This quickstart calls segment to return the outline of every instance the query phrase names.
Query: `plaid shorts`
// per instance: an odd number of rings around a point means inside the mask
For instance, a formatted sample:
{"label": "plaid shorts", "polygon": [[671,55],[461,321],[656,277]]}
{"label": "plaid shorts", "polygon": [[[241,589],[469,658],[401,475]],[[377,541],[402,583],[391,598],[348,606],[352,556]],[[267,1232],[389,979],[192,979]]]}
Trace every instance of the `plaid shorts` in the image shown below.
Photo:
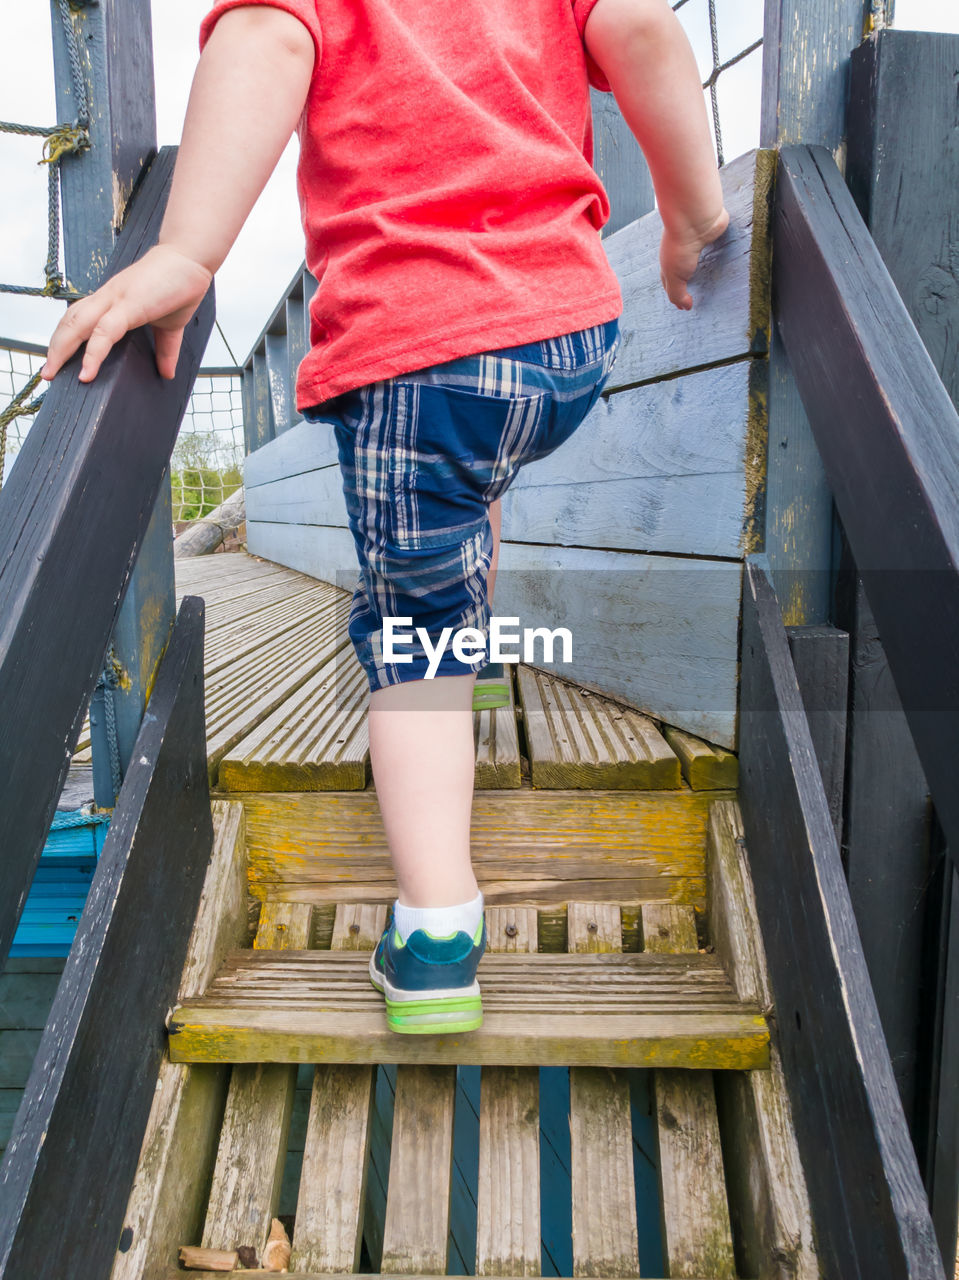
{"label": "plaid shorts", "polygon": [[[504,493],[523,464],[545,457],[571,436],[596,403],[613,366],[620,341],[618,321],[614,321],[551,339],[465,357],[349,391],[306,411],[306,419],[334,424],[349,521],[361,569],[349,617],[349,634],[372,689],[425,677],[429,658],[418,641],[402,647],[410,662],[385,662],[383,655],[383,618],[411,618],[404,631],[422,627],[434,642],[446,628],[473,628],[488,635],[489,607],[485,586],[493,549],[487,506]],[[458,660],[449,645],[434,675],[461,675],[477,669]]]}

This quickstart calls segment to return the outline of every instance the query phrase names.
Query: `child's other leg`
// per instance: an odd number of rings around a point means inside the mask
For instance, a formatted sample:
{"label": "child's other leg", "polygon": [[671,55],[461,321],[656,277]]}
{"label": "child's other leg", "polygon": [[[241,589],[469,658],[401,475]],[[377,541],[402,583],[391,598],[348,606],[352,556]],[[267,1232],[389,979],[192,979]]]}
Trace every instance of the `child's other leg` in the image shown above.
{"label": "child's other leg", "polygon": [[449,907],[473,901],[479,891],[470,860],[470,821],[475,763],[472,709],[473,674],[402,683],[377,690],[371,694],[369,717],[370,752],[376,791],[397,879],[399,903],[412,908]]}
{"label": "child's other leg", "polygon": [[490,569],[487,580],[487,594],[491,609],[492,604],[499,553],[502,515],[501,499],[497,498],[488,508],[488,513],[493,539],[493,546]]}

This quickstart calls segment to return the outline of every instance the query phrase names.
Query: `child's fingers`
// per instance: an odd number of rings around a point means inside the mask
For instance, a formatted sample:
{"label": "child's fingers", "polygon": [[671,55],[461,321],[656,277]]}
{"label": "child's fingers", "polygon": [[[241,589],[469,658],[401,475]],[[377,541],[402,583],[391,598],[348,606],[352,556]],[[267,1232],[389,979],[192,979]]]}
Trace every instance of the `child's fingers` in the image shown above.
{"label": "child's fingers", "polygon": [[184,328],[167,330],[162,328],[154,327],[154,332],[156,348],[156,359],[158,371],[163,378],[171,380],[175,377],[178,360],[184,333]]}
{"label": "child's fingers", "polygon": [[102,315],[90,331],[86,341],[86,347],[79,377],[80,382],[88,382],[94,380],[107,356],[114,346],[128,331],[129,327],[123,310],[117,306],[112,306]]}
{"label": "child's fingers", "polygon": [[42,377],[48,381],[53,379],[67,361],[76,353],[92,331],[109,303],[95,295],[73,304],[59,322],[50,340],[46,360],[40,372]]}

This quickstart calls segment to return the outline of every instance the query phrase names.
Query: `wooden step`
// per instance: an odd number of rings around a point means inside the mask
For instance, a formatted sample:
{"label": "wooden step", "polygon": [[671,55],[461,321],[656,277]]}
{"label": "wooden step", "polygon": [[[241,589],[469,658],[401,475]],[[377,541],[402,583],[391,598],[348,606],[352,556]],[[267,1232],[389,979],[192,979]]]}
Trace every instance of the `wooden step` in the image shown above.
{"label": "wooden step", "polygon": [[[684,786],[674,791],[633,792],[501,790],[477,791],[473,804],[472,851],[477,876],[489,905],[563,903],[580,899],[626,904],[647,901],[683,901],[704,910],[706,828],[711,798],[732,793],[696,792]],[[246,811],[251,892],[259,898],[318,903],[392,901],[397,890],[375,793],[353,792],[248,793],[241,796]]]}
{"label": "wooden step", "polygon": [[465,1035],[399,1036],[387,1031],[381,995],[368,982],[368,953],[233,951],[202,997],[180,1004],[171,1017],[169,1045],[171,1060],[202,1062],[388,1062],[420,1064],[650,1066],[740,1068],[768,1066],[768,1027],[756,1004],[738,1000],[718,958],[709,954],[490,954],[483,960],[484,1022],[482,1029]]}
{"label": "wooden step", "polygon": [[544,788],[628,789],[678,789],[682,779],[679,759],[651,718],[532,667],[519,666],[518,677],[533,787]]}

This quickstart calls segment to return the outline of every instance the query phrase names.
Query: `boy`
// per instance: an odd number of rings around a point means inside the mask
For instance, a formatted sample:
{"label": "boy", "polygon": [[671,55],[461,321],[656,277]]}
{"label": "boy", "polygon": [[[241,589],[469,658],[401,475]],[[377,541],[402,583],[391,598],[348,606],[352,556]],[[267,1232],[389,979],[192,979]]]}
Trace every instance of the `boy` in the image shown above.
{"label": "boy", "polygon": [[80,380],[91,380],[113,344],[131,327],[153,324],[159,373],[172,378],[183,332],[295,128],[300,140],[299,188],[309,267],[320,282],[312,307],[311,350],[298,372],[297,401],[307,420],[333,423],[360,572],[349,631],[370,683],[369,737],[373,774],[399,888],[390,923],[371,960],[371,980],[386,996],[389,1026],[400,1032],[466,1031],[482,1022],[477,966],[485,946],[482,898],[470,862],[475,665],[448,651],[430,680],[423,646],[410,646],[401,662],[383,644],[384,618],[409,618],[435,639],[447,627],[486,632],[498,541],[499,497],[524,462],[547,455],[575,430],[599,396],[615,356],[621,296],[598,237],[608,215],[607,195],[592,168],[588,83],[613,92],[649,163],[664,226],[660,257],[662,285],[677,308],[692,307],[687,287],[701,251],[728,226],[695,57],[667,0],[390,0],[219,0],[203,25],[198,66],[168,208],[156,248],[69,310],[53,336],[44,374],[49,379],[85,341]]}

